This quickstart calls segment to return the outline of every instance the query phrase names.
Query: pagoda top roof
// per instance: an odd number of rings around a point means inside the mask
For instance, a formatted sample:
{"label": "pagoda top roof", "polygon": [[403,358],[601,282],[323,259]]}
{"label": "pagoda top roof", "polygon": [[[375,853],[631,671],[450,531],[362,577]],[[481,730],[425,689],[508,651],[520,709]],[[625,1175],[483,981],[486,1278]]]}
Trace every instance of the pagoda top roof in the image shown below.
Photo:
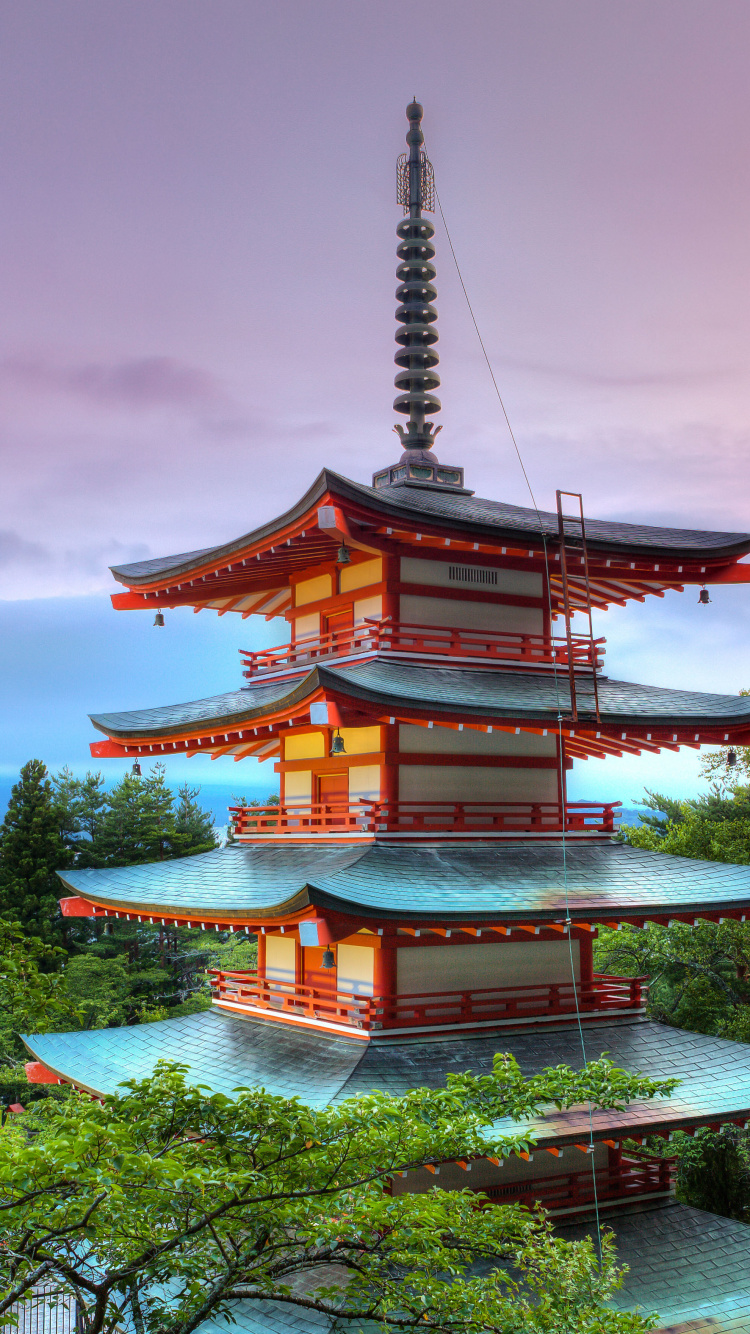
{"label": "pagoda top roof", "polygon": [[593,844],[570,843],[566,849],[567,893],[564,880],[562,844],[545,842],[405,844],[316,844],[312,842],[234,845],[195,856],[118,868],[64,870],[58,873],[64,885],[90,903],[119,911],[221,924],[266,922],[303,917],[312,909],[326,909],[367,920],[419,923],[547,922],[569,917],[575,922],[605,921],[615,916],[640,919],[739,911],[750,907],[750,867],[674,856],[605,841]]}
{"label": "pagoda top roof", "polygon": [[[248,550],[258,548],[309,514],[326,495],[354,506],[361,520],[370,516],[374,522],[428,523],[431,527],[455,534],[458,530],[473,538],[512,543],[559,537],[557,514],[465,494],[437,490],[417,483],[381,490],[353,481],[324,468],[306,493],[286,513],[232,541],[212,547],[111,567],[115,579],[132,588],[152,584],[156,580],[185,578],[202,565],[220,565]],[[734,559],[750,550],[750,533],[705,531],[586,518],[587,543],[590,550],[618,550],[621,554],[679,556],[690,558]]]}
{"label": "pagoda top roof", "polygon": [[[527,1034],[507,1032],[475,1037],[421,1038],[393,1047],[362,1043],[248,1018],[240,1020],[208,1011],[194,1016],[116,1029],[24,1036],[28,1049],[51,1070],[97,1095],[112,1093],[123,1080],[149,1077],[158,1058],[188,1064],[188,1081],[204,1083],[228,1096],[239,1087],[262,1086],[281,1097],[297,1096],[318,1107],[374,1088],[400,1095],[413,1088],[443,1086],[450,1071],[490,1072],[496,1051],[512,1052],[526,1075],[563,1063],[581,1068],[581,1041],[576,1025]],[[586,1050],[589,1061],[606,1052],[615,1065],[656,1078],[677,1077],[683,1082],[670,1097],[633,1103],[623,1111],[594,1111],[591,1126],[597,1140],[624,1128],[640,1135],[736,1118],[750,1111],[750,1069],[744,1044],[647,1022],[599,1025],[586,1031]],[[540,1144],[573,1144],[589,1136],[589,1109],[574,1108],[529,1121]]]}
{"label": "pagoda top roof", "polygon": [[[568,676],[527,671],[514,673],[403,664],[382,658],[338,667],[315,666],[301,679],[252,682],[248,687],[201,700],[134,711],[90,715],[93,725],[114,739],[164,738],[217,731],[298,710],[312,696],[331,693],[368,707],[374,712],[403,709],[418,716],[428,714],[535,720],[554,723],[560,713],[570,709]],[[747,725],[750,721],[750,697],[680,690],[598,678],[601,720],[604,725],[651,722],[667,726],[678,720],[681,726]],[[579,718],[593,720],[595,715],[591,682],[584,677],[576,685]]]}

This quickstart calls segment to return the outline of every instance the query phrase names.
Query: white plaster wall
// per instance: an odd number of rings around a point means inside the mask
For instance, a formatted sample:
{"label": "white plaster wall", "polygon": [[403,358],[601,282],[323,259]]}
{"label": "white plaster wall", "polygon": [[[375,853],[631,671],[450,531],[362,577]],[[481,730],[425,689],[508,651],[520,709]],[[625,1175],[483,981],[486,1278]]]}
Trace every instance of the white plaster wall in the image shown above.
{"label": "white plaster wall", "polygon": [[352,766],[349,770],[349,794],[350,802],[361,799],[371,801],[378,800],[380,796],[380,765],[364,765],[362,766]]}
{"label": "white plaster wall", "polygon": [[382,616],[382,596],[378,595],[372,597],[355,600],[353,608],[353,617],[355,626],[360,625],[365,619],[379,620]]}
{"label": "white plaster wall", "polygon": [[378,558],[342,567],[339,574],[341,592],[354,590],[381,582],[382,576],[382,558]]}
{"label": "white plaster wall", "polygon": [[487,602],[444,599],[437,597],[400,594],[400,618],[403,623],[482,631],[491,630],[535,634],[542,634],[544,626],[542,608],[536,608],[505,605]]}
{"label": "white plaster wall", "polygon": [[[570,947],[567,940],[553,941],[528,940],[523,942],[508,941],[496,944],[474,943],[440,946],[418,946],[397,949],[397,988],[399,994],[427,994],[461,990],[571,982]],[[579,942],[573,941],[573,957],[576,980],[580,980],[580,959]]]}
{"label": "white plaster wall", "polygon": [[295,983],[295,976],[296,948],[294,939],[290,937],[267,935],[266,940],[266,976],[270,979],[291,984]]}
{"label": "white plaster wall", "polygon": [[337,947],[337,990],[359,995],[372,996],[374,987],[374,948],[340,943]]}
{"label": "white plaster wall", "polygon": [[[476,588],[483,587],[470,580],[451,580],[449,576],[450,564],[462,565],[461,557],[457,556],[454,562],[408,557],[401,557],[401,582],[423,584],[432,586]],[[500,593],[505,592],[516,595],[534,597],[543,597],[543,579],[542,574],[505,569],[496,569],[497,582],[488,587],[491,591]]]}
{"label": "white plaster wall", "polygon": [[320,613],[309,613],[295,618],[295,642],[308,637],[317,638],[320,633]]}
{"label": "white plaster wall", "polygon": [[539,756],[554,757],[556,753],[556,739],[554,734],[544,736],[527,733],[516,734],[497,731],[488,733],[471,730],[458,731],[436,725],[430,729],[410,724],[402,724],[399,728],[399,748],[401,752],[432,754],[501,755]]}
{"label": "white plaster wall", "polygon": [[558,795],[558,775],[556,769],[454,766],[399,765],[399,797],[400,801],[485,802],[499,801],[506,802],[555,802]]}
{"label": "white plaster wall", "polygon": [[311,803],[312,785],[312,770],[292,770],[284,773],[284,799],[287,804],[296,801],[307,804]]}
{"label": "white plaster wall", "polygon": [[299,606],[318,601],[331,596],[333,591],[331,574],[324,574],[309,580],[302,581],[295,586],[295,605]]}

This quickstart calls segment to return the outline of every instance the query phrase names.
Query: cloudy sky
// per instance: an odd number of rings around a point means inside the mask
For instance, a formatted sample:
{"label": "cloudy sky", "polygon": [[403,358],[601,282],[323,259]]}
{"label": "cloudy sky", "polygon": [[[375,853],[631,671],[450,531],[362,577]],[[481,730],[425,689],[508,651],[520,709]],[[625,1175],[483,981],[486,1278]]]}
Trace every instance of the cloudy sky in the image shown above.
{"label": "cloudy sky", "polygon": [[[745,0],[461,0],[359,3],[354,0],[68,0],[0,0],[0,446],[3,455],[0,548],[1,777],[32,755],[85,769],[91,709],[144,706],[213,693],[239,683],[236,649],[285,637],[273,627],[176,611],[158,632],[141,615],[110,610],[108,564],[208,545],[234,537],[292,503],[324,463],[361,481],[393,457],[394,159],[404,146],[405,104],[415,94],[424,102],[427,145],[460,264],[540,505],[551,506],[556,485],[581,491],[590,516],[750,530],[750,83],[747,76],[750,11]],[[609,635],[611,676],[733,693],[750,684],[748,591],[717,591],[708,609],[691,592],[600,617],[596,631]],[[444,461],[462,463],[477,493],[522,503],[529,500],[440,227],[437,234]],[[581,764],[576,795],[633,798],[648,783],[687,793],[699,783],[697,758]],[[203,781],[238,782],[229,760],[185,769]],[[246,786],[273,780],[246,761]]]}

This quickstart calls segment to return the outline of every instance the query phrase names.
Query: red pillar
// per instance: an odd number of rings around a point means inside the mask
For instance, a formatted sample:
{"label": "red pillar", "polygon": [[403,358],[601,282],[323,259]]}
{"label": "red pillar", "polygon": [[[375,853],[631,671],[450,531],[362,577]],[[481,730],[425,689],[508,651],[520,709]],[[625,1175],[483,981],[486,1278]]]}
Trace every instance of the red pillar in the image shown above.
{"label": "red pillar", "polygon": [[593,934],[589,932],[581,932],[579,936],[580,963],[581,985],[583,986],[590,985],[593,981]]}
{"label": "red pillar", "polygon": [[266,939],[265,935],[259,932],[257,936],[257,969],[258,977],[265,979],[266,973]]}
{"label": "red pillar", "polygon": [[591,1007],[595,1005],[596,999],[593,984],[593,938],[590,932],[580,932],[578,937],[579,941],[580,961],[580,988],[581,1002],[584,1006]]}
{"label": "red pillar", "polygon": [[[397,994],[397,967],[396,934],[394,930],[380,937],[380,946],[374,951],[374,966],[373,989],[375,997],[385,997],[387,1002]],[[390,1026],[394,1015],[387,1003],[382,1010],[382,1021],[386,1026]]]}
{"label": "red pillar", "polygon": [[[382,596],[382,614],[384,618],[390,616],[392,623],[397,623],[400,619],[400,598],[397,592],[387,589]],[[389,555],[383,555],[383,581],[387,584],[393,584],[399,581],[400,573],[400,561],[398,557]]]}

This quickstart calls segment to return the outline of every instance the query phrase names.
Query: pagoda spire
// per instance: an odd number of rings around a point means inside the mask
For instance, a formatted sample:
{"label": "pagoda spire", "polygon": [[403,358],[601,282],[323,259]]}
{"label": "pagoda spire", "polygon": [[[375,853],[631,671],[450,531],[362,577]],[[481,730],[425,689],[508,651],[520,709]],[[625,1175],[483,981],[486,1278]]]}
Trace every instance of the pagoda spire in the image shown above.
{"label": "pagoda spire", "polygon": [[423,148],[424,140],[422,129],[423,107],[415,98],[406,109],[409,126],[406,138],[408,149],[397,160],[397,201],[404,209],[404,216],[397,226],[397,320],[395,364],[399,369],[394,382],[398,393],[393,405],[395,411],[409,417],[406,426],[393,426],[405,449],[398,464],[374,476],[373,485],[378,488],[409,483],[463,489],[463,469],[440,468],[432,446],[441,427],[426,417],[442,410],[440,399],[433,392],[441,383],[436,368],[439,362],[436,307],[434,224],[424,212],[434,212],[436,199],[433,168]]}
{"label": "pagoda spire", "polygon": [[438,363],[435,299],[434,226],[423,210],[434,211],[434,177],[432,167],[423,148],[424,136],[421,127],[423,108],[415,99],[407,108],[409,127],[406,138],[410,151],[401,155],[397,164],[397,197],[406,214],[397,227],[399,260],[396,317],[400,324],[396,332],[397,350],[394,359],[400,370],[395,379],[396,388],[401,391],[394,402],[394,410],[409,416],[408,427],[395,427],[408,450],[429,450],[440,427],[426,420],[426,414],[441,411],[441,402],[431,391],[440,386],[440,378],[435,369]]}

